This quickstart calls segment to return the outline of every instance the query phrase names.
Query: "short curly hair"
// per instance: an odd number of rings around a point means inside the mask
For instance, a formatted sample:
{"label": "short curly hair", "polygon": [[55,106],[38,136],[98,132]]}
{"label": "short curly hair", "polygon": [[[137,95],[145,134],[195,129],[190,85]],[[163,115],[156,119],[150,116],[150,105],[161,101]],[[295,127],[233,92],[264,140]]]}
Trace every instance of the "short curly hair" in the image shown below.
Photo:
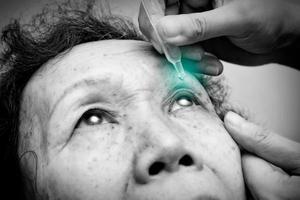
{"label": "short curly hair", "polygon": [[[19,118],[21,96],[24,88],[31,77],[44,63],[60,54],[66,52],[76,45],[93,41],[113,39],[138,40],[146,40],[135,27],[132,22],[120,17],[114,16],[97,16],[91,12],[91,4],[87,4],[85,10],[71,8],[65,4],[63,5],[57,5],[55,9],[44,9],[42,13],[33,17],[31,23],[23,24],[16,20],[6,26],[2,31],[1,40],[4,48],[1,53],[0,62],[1,66],[0,73],[0,155],[1,164],[0,166],[1,178],[0,180],[2,197],[8,196],[12,199],[24,199],[24,193],[22,185],[22,175],[19,164],[18,148]],[[218,115],[223,119],[224,114],[227,110],[232,109],[227,102],[228,90],[223,83],[223,79],[201,76],[199,79],[207,91]]]}

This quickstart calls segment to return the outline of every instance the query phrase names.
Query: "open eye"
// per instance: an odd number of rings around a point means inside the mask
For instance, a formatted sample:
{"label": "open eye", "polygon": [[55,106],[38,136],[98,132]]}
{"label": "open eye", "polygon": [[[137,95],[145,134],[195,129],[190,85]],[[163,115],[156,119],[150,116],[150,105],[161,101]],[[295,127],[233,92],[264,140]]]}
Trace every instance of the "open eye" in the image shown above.
{"label": "open eye", "polygon": [[192,94],[187,94],[181,95],[183,94],[179,94],[174,96],[169,109],[169,112],[173,112],[180,109],[190,107],[196,105],[198,105],[198,102]]}
{"label": "open eye", "polygon": [[90,109],[83,114],[77,123],[76,127],[74,128],[81,128],[85,126],[95,126],[100,125],[106,123],[118,123],[115,118],[113,113],[111,113],[108,111],[107,111],[100,109]]}

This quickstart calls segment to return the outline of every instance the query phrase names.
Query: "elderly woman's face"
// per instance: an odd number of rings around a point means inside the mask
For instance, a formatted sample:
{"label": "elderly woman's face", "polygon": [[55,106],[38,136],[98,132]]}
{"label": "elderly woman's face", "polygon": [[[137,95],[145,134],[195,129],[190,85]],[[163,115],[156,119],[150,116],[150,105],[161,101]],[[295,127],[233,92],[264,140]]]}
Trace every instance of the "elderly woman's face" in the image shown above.
{"label": "elderly woman's face", "polygon": [[[167,66],[163,58],[154,53],[148,43],[137,41],[125,41],[112,40],[82,44],[64,55],[46,64],[35,74],[25,88],[22,101],[19,153],[22,157],[21,162],[23,171],[37,188],[36,195],[41,198],[72,200],[118,200],[122,199],[137,200],[149,199],[153,200],[180,199],[190,200],[195,199],[218,199],[239,200],[244,199],[244,188],[238,147],[224,128],[222,122],[217,116],[206,92],[199,82],[188,73],[184,81],[177,78],[172,67]],[[33,150],[37,157],[32,155]]]}

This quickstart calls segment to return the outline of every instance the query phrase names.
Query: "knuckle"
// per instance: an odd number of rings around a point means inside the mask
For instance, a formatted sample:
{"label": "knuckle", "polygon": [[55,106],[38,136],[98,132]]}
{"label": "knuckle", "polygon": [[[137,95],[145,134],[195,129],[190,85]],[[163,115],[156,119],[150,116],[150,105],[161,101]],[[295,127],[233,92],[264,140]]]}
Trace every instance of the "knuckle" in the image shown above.
{"label": "knuckle", "polygon": [[272,133],[268,130],[269,129],[259,127],[255,127],[254,131],[253,132],[253,136],[254,140],[258,143],[262,143],[264,144],[268,143],[269,139],[270,138]]}
{"label": "knuckle", "polygon": [[195,18],[191,18],[192,35],[189,36],[193,38],[201,39],[205,38],[207,31],[207,22],[205,18],[203,17],[197,17]]}
{"label": "knuckle", "polygon": [[165,36],[167,32],[167,30],[169,26],[168,16],[167,16],[165,17],[164,17],[160,19],[159,20],[156,25],[157,30],[164,34]]}

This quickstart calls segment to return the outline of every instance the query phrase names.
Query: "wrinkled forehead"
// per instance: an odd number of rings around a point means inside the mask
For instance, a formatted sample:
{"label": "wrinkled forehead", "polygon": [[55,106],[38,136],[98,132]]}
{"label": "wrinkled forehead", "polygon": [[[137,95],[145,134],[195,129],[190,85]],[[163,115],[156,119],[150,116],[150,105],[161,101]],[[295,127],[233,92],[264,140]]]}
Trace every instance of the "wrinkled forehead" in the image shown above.
{"label": "wrinkled forehead", "polygon": [[[127,73],[131,70],[133,70],[137,73],[144,72],[144,70],[153,73],[157,65],[162,65],[164,60],[162,56],[158,55],[153,49],[149,43],[141,41],[127,40],[106,40],[104,41],[100,41],[87,43],[76,46],[71,51],[49,63],[46,65],[50,65],[53,63],[54,67],[46,67],[54,71],[59,70],[58,74],[59,73],[64,73],[65,71],[69,71],[69,73],[77,74],[79,69],[82,72],[89,72],[89,70],[95,71],[96,73],[100,72],[105,73],[110,73],[114,76],[123,75]],[[69,67],[64,67],[67,65]]]}
{"label": "wrinkled forehead", "polygon": [[[41,98],[47,99],[47,103],[52,104],[70,88],[78,87],[84,85],[104,85],[107,91],[118,89],[135,91],[144,90],[163,90],[176,84],[179,80],[176,75],[175,71],[172,66],[168,64],[164,57],[155,52],[150,43],[141,41],[127,40],[108,40],[104,41],[100,41],[87,43],[76,46],[71,50],[58,56],[44,65],[33,77],[28,84],[28,88],[33,88],[34,94]],[[186,80],[191,84],[195,81],[189,75]]]}
{"label": "wrinkled forehead", "polygon": [[127,40],[106,40],[104,41],[100,41],[87,43],[76,46],[70,51],[61,55],[45,64],[39,72],[35,76],[40,85],[50,89],[56,88],[57,85],[67,87],[80,80],[89,79],[102,80],[115,85],[120,84],[131,84],[138,81],[139,85],[133,84],[137,86],[153,85],[152,82],[158,87],[166,81],[168,81],[168,74],[172,74],[174,70],[167,63],[163,56],[157,54],[149,43],[141,41]]}

